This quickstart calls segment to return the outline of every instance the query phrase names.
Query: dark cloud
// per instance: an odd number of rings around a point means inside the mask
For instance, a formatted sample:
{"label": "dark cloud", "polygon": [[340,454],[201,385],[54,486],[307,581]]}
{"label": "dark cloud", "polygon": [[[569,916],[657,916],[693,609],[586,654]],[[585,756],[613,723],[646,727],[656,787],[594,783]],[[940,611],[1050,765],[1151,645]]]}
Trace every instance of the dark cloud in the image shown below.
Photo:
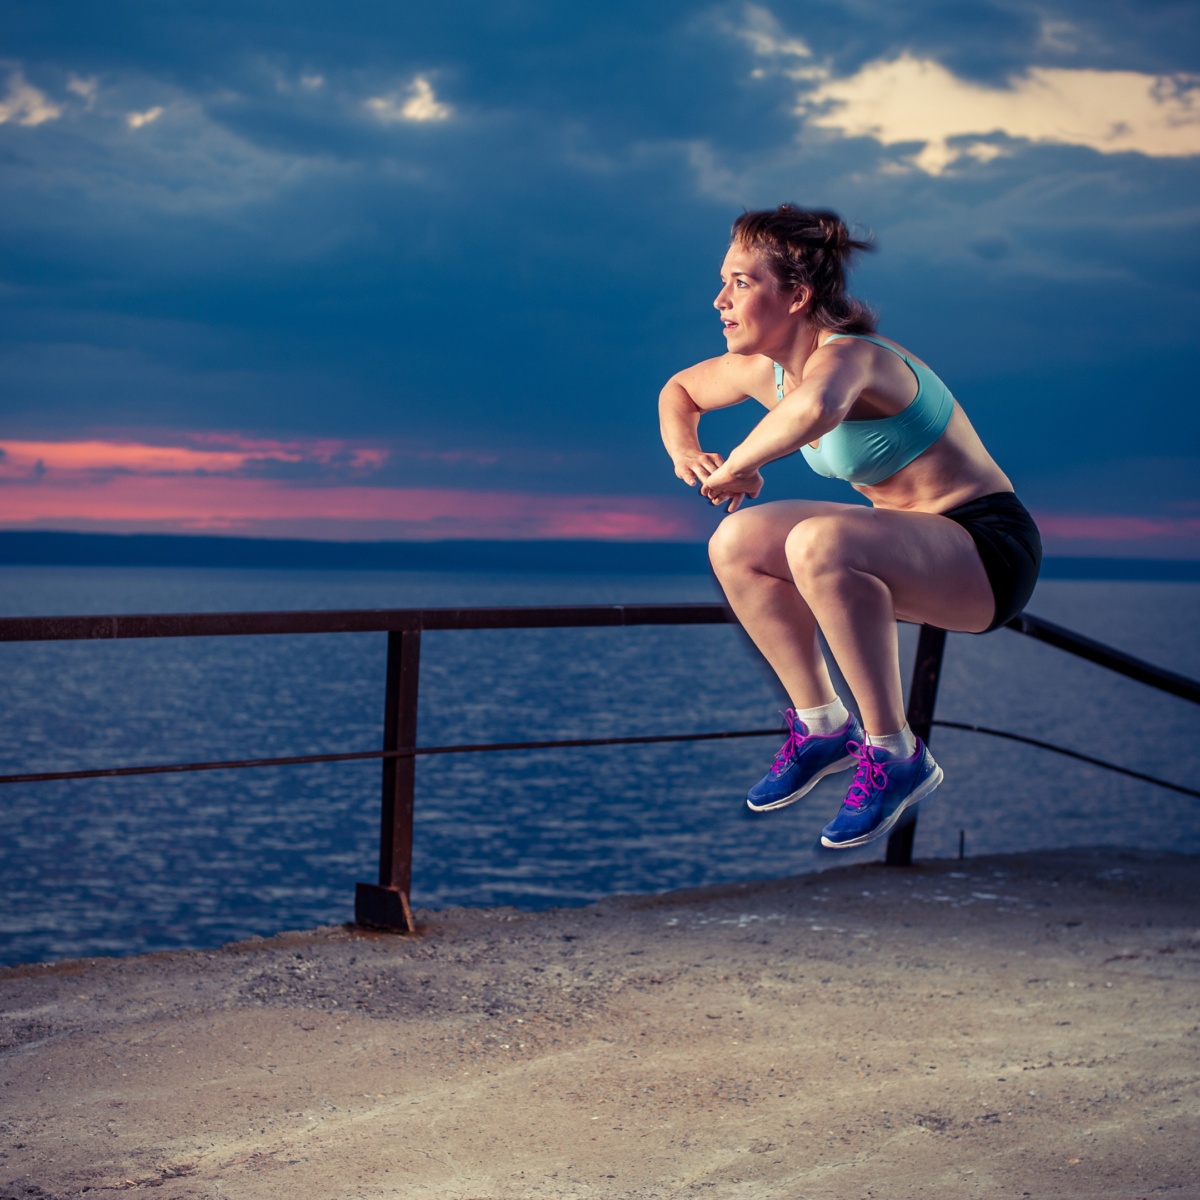
{"label": "dark cloud", "polygon": [[[765,5],[487,3],[288,5],[251,0],[239,4],[8,5],[6,60],[62,110],[58,119],[0,125],[6,188],[0,200],[3,433],[67,437],[98,428],[238,429],[252,435],[375,437],[420,448],[397,459],[418,482],[556,490],[669,491],[675,487],[656,439],[653,399],[667,374],[722,347],[709,306],[728,222],[743,207],[794,201],[831,205],[876,232],[881,251],[858,269],[855,286],[883,312],[884,327],[946,374],[1014,477],[1046,489],[1056,463],[1076,481],[1082,507],[1104,506],[1115,471],[1150,472],[1161,422],[1178,446],[1197,432],[1183,362],[1196,316],[1196,159],[1102,154],[1085,146],[1038,145],[986,130],[993,160],[960,159],[941,176],[911,167],[912,147],[805,127],[792,110],[814,81],[793,76],[812,65],[838,78],[903,52],[937,61],[963,78],[996,87],[1033,65],[1178,73],[1196,69],[1195,22],[1176,4],[896,4],[855,0]],[[400,110],[420,76],[450,113],[443,121],[381,120],[375,97]],[[1194,465],[1139,491],[1149,505],[1196,494]],[[722,450],[754,417],[748,410],[709,420]],[[774,467],[773,487],[819,487],[790,462]],[[128,117],[163,110],[134,128]]]}

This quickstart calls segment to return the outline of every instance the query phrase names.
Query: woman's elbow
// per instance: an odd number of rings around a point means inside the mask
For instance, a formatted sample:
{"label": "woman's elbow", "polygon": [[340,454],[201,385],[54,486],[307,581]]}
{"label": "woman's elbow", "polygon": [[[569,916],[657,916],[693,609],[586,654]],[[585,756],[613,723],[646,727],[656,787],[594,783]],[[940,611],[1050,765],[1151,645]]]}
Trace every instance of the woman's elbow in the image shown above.
{"label": "woman's elbow", "polygon": [[677,376],[673,376],[662,388],[659,395],[659,402],[660,410],[672,410],[693,413],[699,412],[700,408],[695,402],[686,388],[679,380]]}

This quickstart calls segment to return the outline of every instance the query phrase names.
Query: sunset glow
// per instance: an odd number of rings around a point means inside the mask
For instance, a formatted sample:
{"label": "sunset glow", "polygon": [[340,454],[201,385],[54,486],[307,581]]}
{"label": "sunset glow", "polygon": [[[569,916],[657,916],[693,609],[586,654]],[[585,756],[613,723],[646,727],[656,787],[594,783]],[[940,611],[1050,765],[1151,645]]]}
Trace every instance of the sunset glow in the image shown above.
{"label": "sunset glow", "polygon": [[151,445],[132,441],[88,440],[59,442],[0,440],[0,479],[16,479],[53,472],[58,476],[118,472],[147,475],[178,474],[234,474],[251,466],[267,462],[299,463],[307,461],[325,463],[340,455],[347,455],[351,466],[370,470],[381,466],[388,456],[385,450],[370,448],[350,448],[344,442],[316,441],[307,444],[247,440],[234,435],[189,435],[189,441],[227,448],[201,449],[185,445]]}
{"label": "sunset glow", "polygon": [[[92,439],[69,441],[0,440],[0,528],[45,528],[131,532],[225,532],[249,536],[329,537],[338,540],[481,538],[704,541],[713,526],[713,515],[682,489],[677,496],[581,494],[455,487],[390,486],[371,480],[392,458],[392,450],[335,440],[271,441],[224,432],[178,434],[177,444],[155,445],[131,439]],[[1153,543],[1159,554],[1200,554],[1200,516],[1034,512],[1048,551],[1087,552],[1087,544],[1117,546]],[[474,451],[419,451],[422,459],[484,462]],[[263,477],[272,464],[306,468],[303,479]]]}
{"label": "sunset glow", "polygon": [[1110,541],[1135,541],[1150,538],[1171,538],[1200,540],[1200,518],[1192,517],[1183,518],[1133,515],[1077,514],[1060,514],[1037,511],[1033,514],[1044,538],[1077,538]]}
{"label": "sunset glow", "polygon": [[328,442],[299,445],[242,441],[234,435],[212,435],[205,439],[212,449],[97,440],[60,442],[0,441],[0,526],[8,528],[110,529],[116,531],[227,531],[245,534],[290,532],[292,536],[324,535],[345,538],[589,538],[628,540],[695,540],[704,536],[699,507],[685,498],[559,494],[455,488],[366,486],[331,477],[296,481],[256,477],[245,472],[267,462],[323,464],[336,459],[348,464],[352,475],[370,475],[387,461],[389,451]]}

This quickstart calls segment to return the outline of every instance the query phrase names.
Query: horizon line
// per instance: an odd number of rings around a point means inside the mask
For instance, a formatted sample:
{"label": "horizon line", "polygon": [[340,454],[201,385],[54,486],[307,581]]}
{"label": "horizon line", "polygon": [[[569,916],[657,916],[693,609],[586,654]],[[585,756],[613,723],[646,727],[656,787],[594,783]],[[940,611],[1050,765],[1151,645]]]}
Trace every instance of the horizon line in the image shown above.
{"label": "horizon line", "polygon": [[[610,539],[476,539],[341,541],[202,533],[120,532],[84,532],[68,530],[0,530],[0,565],[9,566],[304,570],[362,570],[480,572],[708,575],[709,568],[705,542],[618,541]],[[1050,554],[1043,559],[1043,578],[1183,582],[1200,582],[1200,558],[1161,558],[1082,554]]]}

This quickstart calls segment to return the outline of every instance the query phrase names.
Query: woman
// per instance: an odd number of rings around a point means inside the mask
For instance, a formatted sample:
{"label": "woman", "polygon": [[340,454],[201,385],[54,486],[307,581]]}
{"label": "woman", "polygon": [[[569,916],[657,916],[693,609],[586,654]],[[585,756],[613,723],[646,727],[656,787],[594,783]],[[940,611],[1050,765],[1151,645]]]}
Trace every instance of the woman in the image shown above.
{"label": "woman", "polygon": [[[947,388],[925,364],[892,341],[875,336],[873,314],[845,293],[845,267],[854,251],[867,249],[833,213],[786,206],[742,215],[734,224],[716,301],[728,352],[677,373],[659,396],[662,435],[678,476],[716,504],[728,502],[728,514],[710,541],[710,560],[737,618],[779,676],[791,700],[788,739],[746,802],[756,812],[778,810],[802,798],[827,774],[857,767],[842,808],[822,832],[822,844],[833,849],[861,846],[889,833],[905,810],[933,792],[944,773],[906,723],[898,658],[897,619],[979,634],[996,628],[1020,612],[1034,588],[1042,554],[1037,528]],[[872,506],[787,499],[743,509],[762,489],[761,466],[798,450],[818,473],[848,481]],[[770,411],[727,459],[701,448],[697,430],[703,412],[740,403],[753,396]],[[821,629],[860,706],[861,725],[835,694],[816,636]]]}

